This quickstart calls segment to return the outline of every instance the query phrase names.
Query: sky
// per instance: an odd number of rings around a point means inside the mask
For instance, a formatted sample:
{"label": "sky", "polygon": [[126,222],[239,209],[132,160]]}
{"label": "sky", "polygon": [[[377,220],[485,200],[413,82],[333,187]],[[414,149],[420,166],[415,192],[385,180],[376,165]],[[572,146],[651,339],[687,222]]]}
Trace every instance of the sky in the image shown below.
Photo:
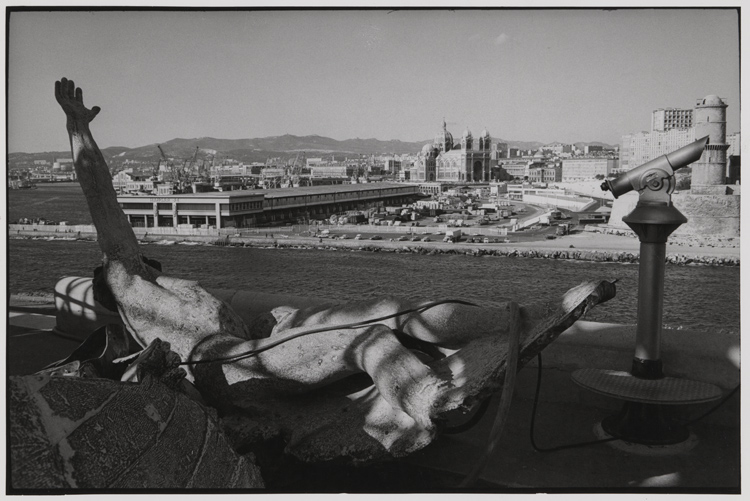
{"label": "sky", "polygon": [[85,105],[103,108],[91,128],[100,147],[136,147],[181,138],[213,137],[226,139],[315,134],[336,139],[367,138],[430,141],[441,128],[444,118],[455,138],[467,127],[476,137],[485,127],[494,138],[519,141],[620,143],[621,135],[650,129],[651,112],[658,108],[692,108],[697,99],[713,93],[727,100],[727,133],[740,131],[739,19],[735,9],[681,9],[381,10],[161,11],[52,11],[12,12],[8,30],[8,152],[63,151],[69,149],[64,116],[53,96],[54,82],[65,76],[83,89]]}

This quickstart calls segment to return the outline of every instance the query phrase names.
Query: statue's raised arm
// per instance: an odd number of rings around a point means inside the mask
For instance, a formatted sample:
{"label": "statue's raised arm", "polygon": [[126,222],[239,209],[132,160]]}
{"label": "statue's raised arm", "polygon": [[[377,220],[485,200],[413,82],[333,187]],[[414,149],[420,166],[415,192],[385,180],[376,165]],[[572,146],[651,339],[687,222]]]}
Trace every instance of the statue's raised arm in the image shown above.
{"label": "statue's raised arm", "polygon": [[90,131],[89,124],[100,112],[100,107],[86,108],[83,102],[83,92],[81,88],[76,88],[73,81],[63,78],[55,83],[55,97],[65,113],[67,120],[66,126],[68,131],[76,174],[83,190],[93,222],[97,229],[98,242],[106,260],[117,260],[132,274],[147,276],[149,272],[142,262],[137,240],[130,224],[119,206],[107,164]]}
{"label": "statue's raised arm", "polygon": [[65,113],[75,170],[85,196],[93,222],[97,231],[97,240],[102,251],[105,280],[118,306],[118,310],[129,330],[144,347],[157,338],[171,343],[173,348],[183,359],[187,358],[198,340],[220,332],[247,338],[247,328],[240,318],[225,304],[208,293],[194,282],[159,276],[158,272],[144,263],[134,231],[119,205],[106,161],[92,135],[89,124],[101,112],[99,107],[87,108],[83,102],[83,91],[70,80],[63,78],[55,83],[55,97]]}

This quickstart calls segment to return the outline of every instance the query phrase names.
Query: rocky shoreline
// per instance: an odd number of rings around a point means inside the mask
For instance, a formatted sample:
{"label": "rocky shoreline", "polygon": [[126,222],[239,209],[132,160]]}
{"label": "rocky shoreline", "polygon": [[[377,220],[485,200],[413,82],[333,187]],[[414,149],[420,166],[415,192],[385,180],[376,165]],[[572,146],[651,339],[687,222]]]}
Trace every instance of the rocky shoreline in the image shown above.
{"label": "rocky shoreline", "polygon": [[[570,260],[622,263],[639,263],[639,253],[637,249],[629,250],[578,248],[572,244],[566,245],[569,240],[560,239],[553,241],[525,242],[515,246],[511,244],[478,244],[430,242],[426,244],[421,242],[396,242],[384,240],[376,241],[332,240],[319,241],[319,239],[307,237],[271,238],[259,237],[184,237],[150,235],[139,239],[142,244],[157,245],[172,245],[176,244],[295,249],[312,249],[336,251],[342,250],[429,255],[445,254],[478,257],[490,256],[520,258]],[[718,255],[700,251],[691,245],[690,251],[684,252],[667,251],[666,263],[679,265],[740,266],[740,254]],[[95,241],[96,235],[73,237],[10,235],[11,239],[79,240]],[[621,236],[634,243],[638,240]],[[589,238],[588,248],[592,243]]]}
{"label": "rocky shoreline", "polygon": [[[374,252],[432,255],[444,254],[451,255],[465,255],[474,257],[495,256],[502,257],[544,259],[570,260],[623,263],[639,263],[639,253],[589,250],[545,250],[507,248],[495,249],[480,248],[462,249],[428,248],[420,246],[404,246],[400,248],[389,248],[373,245],[365,245],[355,249],[347,248],[344,249]],[[684,254],[671,254],[666,257],[667,264],[681,265],[739,266],[741,260],[737,257],[697,256],[691,256]],[[281,248],[332,250],[341,250],[342,247],[331,245],[319,246],[290,245],[279,243],[273,247]]]}

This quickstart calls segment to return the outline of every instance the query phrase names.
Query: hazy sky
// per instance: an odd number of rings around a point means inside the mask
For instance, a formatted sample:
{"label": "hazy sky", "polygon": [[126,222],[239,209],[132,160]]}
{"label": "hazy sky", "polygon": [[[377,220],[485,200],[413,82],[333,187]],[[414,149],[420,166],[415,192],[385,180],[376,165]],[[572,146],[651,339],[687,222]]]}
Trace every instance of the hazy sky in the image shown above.
{"label": "hazy sky", "polygon": [[550,142],[602,141],[617,144],[623,134],[649,129],[651,110],[665,107],[692,108],[696,99],[714,93],[728,100],[728,132],[739,131],[739,44],[737,12],[733,10],[644,10],[430,10],[270,11],[17,12],[10,15],[8,75],[8,151],[40,152],[69,149],[64,117],[53,96],[54,81],[65,76],[83,88],[85,104],[103,109],[91,127],[100,146],[141,146],[176,138],[216,137],[235,138],[316,134],[342,140],[356,137],[412,141],[432,139],[444,118],[455,137],[467,127],[476,135],[486,127],[494,138]]}

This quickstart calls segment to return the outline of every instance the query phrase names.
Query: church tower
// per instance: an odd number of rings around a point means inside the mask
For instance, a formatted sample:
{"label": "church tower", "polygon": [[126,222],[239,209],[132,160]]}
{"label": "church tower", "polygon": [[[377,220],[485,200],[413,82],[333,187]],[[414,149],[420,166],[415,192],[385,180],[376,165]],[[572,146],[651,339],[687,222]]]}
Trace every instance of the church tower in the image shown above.
{"label": "church tower", "polygon": [[480,135],[479,141],[478,143],[478,147],[480,151],[491,151],[491,138],[489,132],[485,128]]}
{"label": "church tower", "polygon": [[467,126],[462,135],[461,144],[461,149],[464,151],[469,151],[473,149],[473,137]]}

